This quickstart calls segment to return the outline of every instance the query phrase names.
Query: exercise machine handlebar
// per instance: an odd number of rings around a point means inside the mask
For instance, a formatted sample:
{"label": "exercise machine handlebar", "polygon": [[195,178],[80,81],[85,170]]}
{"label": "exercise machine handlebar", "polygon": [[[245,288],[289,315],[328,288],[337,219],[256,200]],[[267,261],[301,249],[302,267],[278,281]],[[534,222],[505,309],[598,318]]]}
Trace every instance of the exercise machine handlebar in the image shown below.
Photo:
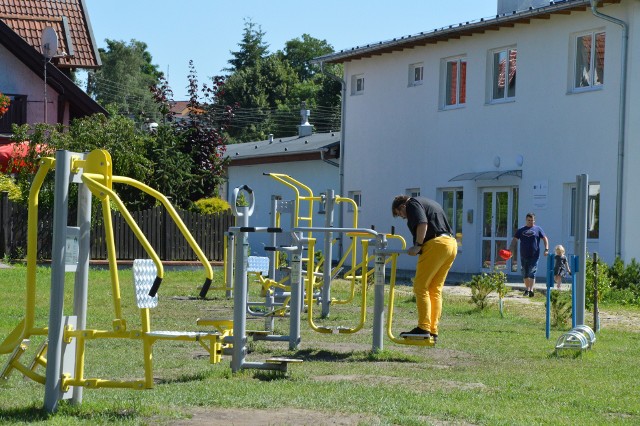
{"label": "exercise machine handlebar", "polygon": [[[234,216],[238,217],[242,217],[246,215],[251,216],[253,212],[255,205],[255,199],[253,190],[247,185],[242,185],[242,186],[234,188],[233,192],[231,205],[232,211]],[[244,211],[238,209],[237,203],[237,199],[240,191],[244,191],[248,194],[249,198],[249,206],[248,210]]]}

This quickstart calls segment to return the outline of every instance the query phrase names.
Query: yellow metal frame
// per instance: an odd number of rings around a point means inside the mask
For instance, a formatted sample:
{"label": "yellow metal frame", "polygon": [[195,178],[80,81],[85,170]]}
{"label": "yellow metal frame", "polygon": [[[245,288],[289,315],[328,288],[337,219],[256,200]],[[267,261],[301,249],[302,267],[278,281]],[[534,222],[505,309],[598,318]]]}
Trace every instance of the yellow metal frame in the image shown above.
{"label": "yellow metal frame", "polygon": [[[211,363],[220,363],[223,349],[229,347],[223,340],[232,334],[232,321],[217,321],[197,320],[198,325],[212,325],[219,330],[214,333],[151,332],[149,308],[140,308],[141,329],[128,331],[126,321],[122,316],[120,285],[118,276],[113,226],[111,218],[111,200],[115,203],[126,221],[157,268],[156,276],[161,280],[164,276],[164,269],[159,257],[112,187],[113,183],[127,184],[141,190],[157,199],[163,204],[205,268],[208,279],[213,280],[213,269],[197,243],[165,196],[159,192],[133,179],[113,175],[111,155],[105,150],[94,150],[88,154],[84,160],[74,156],[71,161],[71,173],[82,173],[81,178],[91,192],[100,200],[104,221],[114,309],[113,331],[91,329],[75,330],[68,326],[63,331],[63,339],[68,343],[76,338],[75,377],[63,372],[62,391],[67,391],[71,385],[92,388],[118,388],[141,389],[153,387],[152,345],[159,340],[197,341],[209,352]],[[46,343],[38,350],[29,368],[18,362],[27,349],[29,337],[36,335],[47,336],[48,327],[34,327],[35,317],[38,205],[39,194],[46,175],[55,166],[55,158],[46,157],[41,160],[29,193],[27,262],[26,310],[25,317],[0,345],[0,353],[12,353],[5,371],[5,375],[14,370],[35,381],[44,384],[45,376],[35,372],[37,366],[46,366]],[[116,380],[84,377],[85,357],[85,344],[87,340],[105,338],[141,340],[143,344],[145,380]]]}
{"label": "yellow metal frame", "polygon": [[387,319],[386,330],[388,338],[395,343],[404,345],[421,346],[434,346],[435,343],[432,338],[426,339],[412,339],[398,338],[393,335],[392,328],[393,314],[394,310],[396,277],[397,261],[398,254],[395,253],[390,255],[389,259],[391,259],[391,270],[390,277],[388,314]]}

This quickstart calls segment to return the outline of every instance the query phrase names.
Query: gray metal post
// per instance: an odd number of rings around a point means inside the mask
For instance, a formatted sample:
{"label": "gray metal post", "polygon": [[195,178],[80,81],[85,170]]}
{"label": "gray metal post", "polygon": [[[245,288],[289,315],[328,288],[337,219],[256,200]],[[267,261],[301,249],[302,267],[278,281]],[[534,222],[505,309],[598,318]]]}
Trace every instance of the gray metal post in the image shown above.
{"label": "gray metal post", "polygon": [[[269,279],[278,280],[278,276],[275,274],[278,267],[279,256],[279,252],[275,250],[268,252],[269,262]],[[279,195],[271,195],[271,210],[270,227],[275,228],[279,225],[277,220],[278,210],[278,203],[281,198]],[[275,296],[273,291],[269,291],[265,297],[265,306],[267,311],[271,311],[275,303]],[[274,331],[275,320],[273,315],[270,315],[265,318],[265,330],[270,331]],[[277,233],[270,233],[270,247],[277,247]]]}
{"label": "gray metal post", "polygon": [[[234,289],[234,304],[233,343],[231,364],[232,372],[236,372],[240,370],[244,364],[246,352],[246,320],[247,298],[247,260],[246,255],[249,244],[247,232],[239,232],[236,237],[235,254]],[[237,207],[242,227],[248,227],[249,220],[248,207]]]}
{"label": "gray metal post", "polygon": [[48,337],[47,360],[44,407],[47,412],[51,413],[55,411],[62,393],[61,386],[62,345],[63,329],[62,325],[63,315],[65,268],[66,233],[68,214],[68,201],[70,176],[70,167],[71,153],[67,151],[56,151],[54,203],[54,216],[53,239],[51,262],[50,310],[48,328]]}
{"label": "gray metal post", "polygon": [[[271,195],[271,210],[270,227],[275,228],[279,225],[277,220],[278,208],[278,202],[282,198],[278,195]],[[276,276],[276,270],[278,266],[278,262],[279,252],[275,251],[269,252],[268,256],[270,260],[269,267],[269,278],[276,280],[278,279]],[[277,247],[277,233],[270,233],[270,247]]]}
{"label": "gray metal post", "polygon": [[[385,274],[385,255],[375,252],[374,275],[375,284],[374,291],[374,302],[373,325],[373,337],[372,352],[378,352],[383,350],[384,323],[385,319],[384,310],[384,296]],[[376,236],[376,249],[385,249],[387,244],[385,234],[380,234]]]}
{"label": "gray metal post", "polygon": [[235,253],[235,234],[231,232],[227,232],[227,239],[226,268],[226,281],[225,285],[227,289],[225,292],[226,298],[231,298],[233,295],[233,290],[229,290],[234,286],[234,275]]}
{"label": "gray metal post", "polygon": [[576,308],[575,312],[576,316],[575,321],[576,325],[585,325],[585,298],[586,276],[587,226],[588,198],[588,174],[576,175],[576,196],[575,203],[576,207],[574,221],[575,226],[574,231],[575,239],[574,248],[574,252],[578,257],[580,263],[576,278],[575,298]]}
{"label": "gray metal post", "polygon": [[[91,207],[92,195],[86,184],[80,183],[78,187],[78,202],[77,225],[80,229],[79,242],[79,255],[77,268],[75,277],[74,294],[74,315],[77,319],[76,327],[80,330],[86,329],[86,318],[88,291],[88,283],[90,252]],[[83,392],[83,387],[74,385],[73,390],[72,403],[79,404],[82,402]]]}
{"label": "gray metal post", "polygon": [[300,241],[297,241],[297,249],[291,253],[291,261],[290,284],[291,295],[290,302],[290,320],[289,343],[289,350],[296,350],[300,342],[300,322],[302,306],[302,295],[304,294],[302,274],[302,245]]}
{"label": "gray metal post", "polygon": [[[323,279],[323,284],[321,292],[322,309],[321,311],[323,319],[329,316],[331,295],[332,261],[332,244],[333,232],[326,232],[324,235],[324,256]],[[335,199],[335,195],[333,190],[327,188],[325,205],[325,227],[329,228],[333,226]]]}

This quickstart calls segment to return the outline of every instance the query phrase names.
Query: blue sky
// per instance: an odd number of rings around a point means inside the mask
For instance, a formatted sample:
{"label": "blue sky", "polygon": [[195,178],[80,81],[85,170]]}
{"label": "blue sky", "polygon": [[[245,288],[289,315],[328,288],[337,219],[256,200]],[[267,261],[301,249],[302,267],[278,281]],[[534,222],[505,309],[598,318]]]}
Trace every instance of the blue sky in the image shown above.
{"label": "blue sky", "polygon": [[313,2],[286,0],[238,0],[234,1],[204,0],[85,0],[98,47],[105,47],[105,39],[129,41],[135,39],[146,43],[156,65],[167,75],[176,100],[187,100],[186,91],[189,60],[193,60],[200,80],[223,74],[222,69],[228,66],[231,51],[237,51],[243,32],[245,19],[252,19],[266,34],[264,39],[272,52],[283,49],[285,42],[306,33],[318,39],[326,40],[336,51],[450,25],[495,15],[498,0],[317,0]]}

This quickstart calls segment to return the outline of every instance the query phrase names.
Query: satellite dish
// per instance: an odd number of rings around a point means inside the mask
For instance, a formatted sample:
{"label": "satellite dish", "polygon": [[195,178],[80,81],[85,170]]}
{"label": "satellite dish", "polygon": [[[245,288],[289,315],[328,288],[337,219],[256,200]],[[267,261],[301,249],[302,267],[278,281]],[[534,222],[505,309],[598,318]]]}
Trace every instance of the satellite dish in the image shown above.
{"label": "satellite dish", "polygon": [[58,37],[56,32],[53,27],[45,27],[42,32],[41,47],[42,53],[46,59],[50,59],[54,57],[57,52],[58,48]]}

